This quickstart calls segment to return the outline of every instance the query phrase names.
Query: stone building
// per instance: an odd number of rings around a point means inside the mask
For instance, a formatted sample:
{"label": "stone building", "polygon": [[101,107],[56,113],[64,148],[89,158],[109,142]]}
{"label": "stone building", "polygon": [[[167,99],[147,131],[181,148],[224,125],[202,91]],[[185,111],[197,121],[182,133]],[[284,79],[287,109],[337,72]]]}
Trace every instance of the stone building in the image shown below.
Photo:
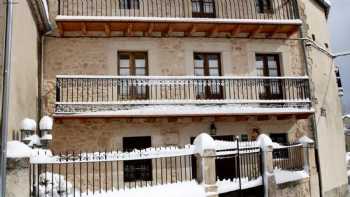
{"label": "stone building", "polygon": [[[258,134],[266,133],[275,141],[281,143],[293,143],[302,136],[306,135],[315,140],[321,191],[324,196],[345,196],[347,189],[344,155],[344,137],[333,62],[328,53],[329,39],[327,28],[327,15],[331,4],[321,0],[169,0],[105,0],[74,1],[64,0],[48,0],[49,14],[52,31],[40,37],[40,51],[29,56],[35,57],[39,77],[35,80],[38,88],[27,89],[40,94],[39,115],[50,115],[54,117],[53,140],[50,148],[56,151],[91,151],[111,149],[133,150],[152,146],[185,145],[191,143],[194,137],[205,132],[220,140],[235,140],[238,135],[242,141],[254,140]],[[26,102],[31,97],[21,96]]]}

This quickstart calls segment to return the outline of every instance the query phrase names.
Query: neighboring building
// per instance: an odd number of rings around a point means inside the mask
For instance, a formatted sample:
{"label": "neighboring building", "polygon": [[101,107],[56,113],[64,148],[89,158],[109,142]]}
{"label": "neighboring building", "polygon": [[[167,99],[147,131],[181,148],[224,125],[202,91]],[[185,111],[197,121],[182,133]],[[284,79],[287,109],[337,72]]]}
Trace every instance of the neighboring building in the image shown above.
{"label": "neighboring building", "polygon": [[342,83],[340,72],[340,70],[339,66],[336,66],[335,72],[338,88],[339,95],[341,98],[344,94],[344,89]]}
{"label": "neighboring building", "polygon": [[[45,6],[42,1],[32,0],[16,0],[13,4],[12,33],[11,66],[10,98],[9,111],[9,118],[8,127],[9,131],[8,138],[11,139],[18,138],[20,131],[20,123],[22,119],[29,117],[39,121],[40,115],[38,110],[40,105],[39,89],[41,80],[40,78],[41,68],[41,50],[42,35],[46,32],[50,30],[49,20],[45,11]],[[0,79],[1,95],[2,95],[3,77],[3,63],[5,26],[6,20],[6,3],[0,3],[0,39],[0,49],[1,47],[0,56],[1,59],[0,64]],[[0,102],[2,102],[2,96],[0,97]]]}
{"label": "neighboring building", "polygon": [[346,152],[350,152],[350,116],[349,114],[344,116],[343,117],[344,131],[345,135],[346,151]]}
{"label": "neighboring building", "polygon": [[[135,0],[89,1],[49,0],[49,13],[53,31],[42,36],[47,30],[44,4],[30,7],[40,15],[37,25],[44,25],[42,30],[36,31],[32,18],[14,19],[18,24],[13,36],[25,34],[28,38],[14,40],[13,50],[21,50],[14,53],[14,73],[21,71],[13,80],[12,96],[13,114],[20,110],[20,115],[10,115],[17,125],[23,117],[39,118],[42,114],[54,116],[53,140],[50,148],[56,151],[90,151],[120,149],[127,151],[155,146],[183,145],[191,143],[198,134],[207,132],[217,139],[232,141],[237,135],[243,140],[254,140],[261,133],[269,134],[274,141],[281,143],[293,143],[305,134],[316,141],[320,185],[323,196],[345,196],[347,189],[343,127],[341,117],[341,111],[334,72],[331,58],[313,46],[317,44],[327,48],[329,41],[327,26],[328,2],[308,0],[250,0],[246,1],[232,0]],[[27,14],[28,7],[19,7]],[[23,43],[30,48],[19,48]],[[19,4],[25,5],[25,0]]]}

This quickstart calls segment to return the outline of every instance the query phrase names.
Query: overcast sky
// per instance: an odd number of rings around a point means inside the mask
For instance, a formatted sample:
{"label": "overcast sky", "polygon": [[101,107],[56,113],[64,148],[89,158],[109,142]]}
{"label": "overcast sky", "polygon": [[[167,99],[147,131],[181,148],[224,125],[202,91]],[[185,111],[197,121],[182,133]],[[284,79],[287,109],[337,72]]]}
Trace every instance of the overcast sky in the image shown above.
{"label": "overcast sky", "polygon": [[[332,7],[329,18],[329,24],[331,32],[332,48],[333,52],[337,52],[350,51],[350,0],[332,0]],[[350,56],[345,57],[341,57],[335,61],[340,65],[340,70],[342,78],[344,90],[343,102],[344,108],[344,113],[350,113]]]}

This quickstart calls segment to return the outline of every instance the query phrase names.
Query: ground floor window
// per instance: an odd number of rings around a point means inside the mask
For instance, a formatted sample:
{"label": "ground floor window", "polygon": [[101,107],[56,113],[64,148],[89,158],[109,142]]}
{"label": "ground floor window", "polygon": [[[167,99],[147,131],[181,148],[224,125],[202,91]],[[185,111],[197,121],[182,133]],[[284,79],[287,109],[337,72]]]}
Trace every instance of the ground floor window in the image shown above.
{"label": "ground floor window", "polygon": [[[143,181],[152,181],[152,160],[134,160],[132,161],[124,161],[124,181],[126,182]],[[151,147],[151,138],[152,137],[149,136],[145,137],[124,137],[123,140],[123,151],[129,152],[135,150],[135,149],[139,150],[144,149]]]}

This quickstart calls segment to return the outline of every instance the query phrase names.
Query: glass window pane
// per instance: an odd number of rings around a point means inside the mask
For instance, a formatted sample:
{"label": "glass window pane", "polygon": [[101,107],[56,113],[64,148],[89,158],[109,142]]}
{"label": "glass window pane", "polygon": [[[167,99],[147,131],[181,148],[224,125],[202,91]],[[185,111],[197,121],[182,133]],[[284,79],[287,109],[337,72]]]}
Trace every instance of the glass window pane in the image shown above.
{"label": "glass window pane", "polygon": [[217,69],[209,69],[209,75],[212,76],[219,76],[219,70]]}
{"label": "glass window pane", "polygon": [[214,13],[214,4],[212,0],[204,0],[203,4],[204,12],[207,13]]}
{"label": "glass window pane", "polygon": [[219,67],[219,63],[217,59],[215,60],[211,60],[209,59],[208,65],[209,63],[209,68],[218,68]]}
{"label": "glass window pane", "polygon": [[202,69],[197,69],[193,70],[195,71],[195,76],[204,76],[204,70]]}
{"label": "glass window pane", "polygon": [[122,76],[126,76],[130,75],[130,69],[126,68],[121,68],[119,72],[120,75]]}
{"label": "glass window pane", "polygon": [[146,63],[145,59],[135,59],[135,67],[138,68],[145,68],[146,66],[145,67]]}
{"label": "glass window pane", "polygon": [[196,0],[193,0],[192,3],[192,12],[200,12],[200,1]]}
{"label": "glass window pane", "polygon": [[140,76],[145,76],[146,74],[145,69],[136,69],[135,72],[136,72],[135,75]]}

